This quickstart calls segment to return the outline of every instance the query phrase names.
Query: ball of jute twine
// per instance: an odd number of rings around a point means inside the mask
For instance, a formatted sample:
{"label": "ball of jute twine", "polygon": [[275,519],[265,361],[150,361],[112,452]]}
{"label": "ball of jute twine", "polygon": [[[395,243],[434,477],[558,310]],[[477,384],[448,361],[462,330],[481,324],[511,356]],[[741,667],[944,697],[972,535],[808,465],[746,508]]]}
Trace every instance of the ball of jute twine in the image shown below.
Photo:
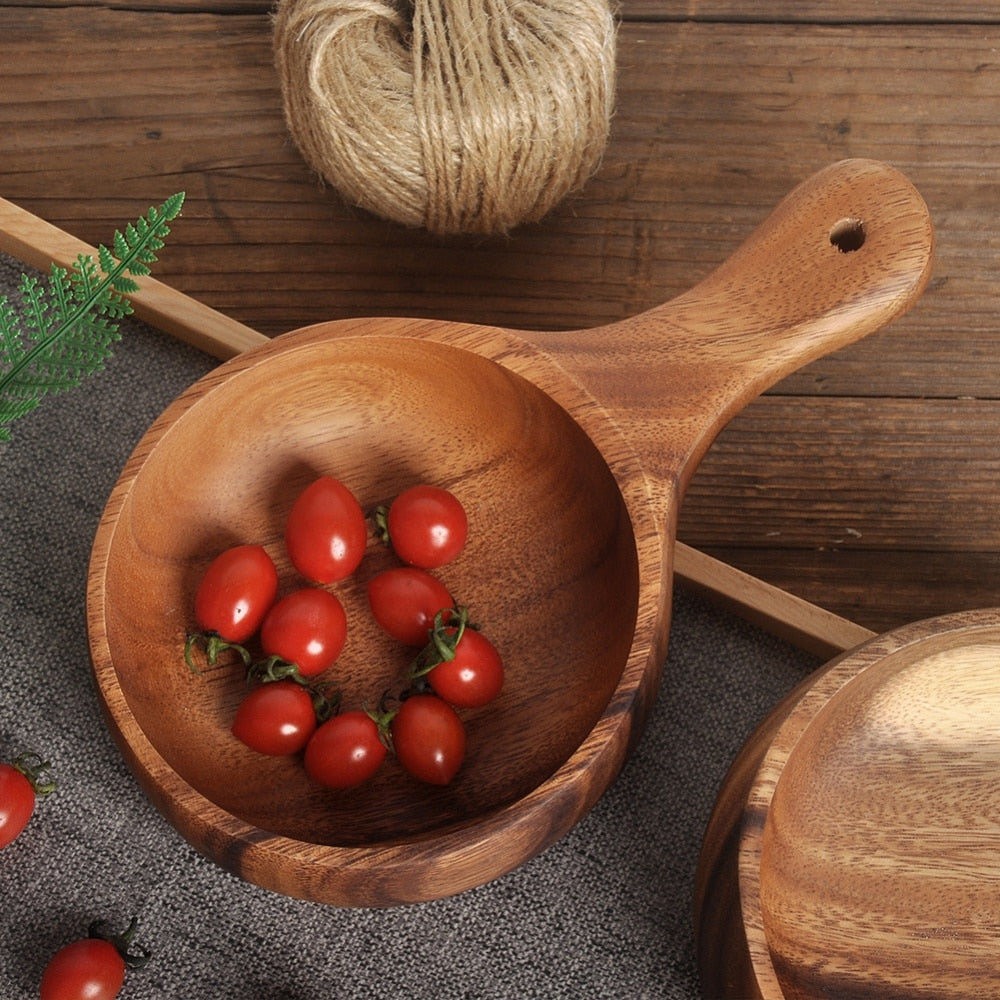
{"label": "ball of jute twine", "polygon": [[519,224],[540,219],[568,194],[579,189],[596,170],[606,146],[614,98],[615,25],[608,0],[282,0],[275,11],[274,44],[288,127],[306,162],[349,201],[384,218],[443,234],[507,232]]}

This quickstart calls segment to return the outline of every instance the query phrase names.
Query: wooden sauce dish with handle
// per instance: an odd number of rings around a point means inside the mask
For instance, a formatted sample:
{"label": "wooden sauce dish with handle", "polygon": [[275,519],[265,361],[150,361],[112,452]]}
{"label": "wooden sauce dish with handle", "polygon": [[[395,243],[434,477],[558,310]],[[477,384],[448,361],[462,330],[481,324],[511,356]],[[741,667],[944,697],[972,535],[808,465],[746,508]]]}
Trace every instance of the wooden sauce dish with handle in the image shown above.
{"label": "wooden sauce dish with handle", "polygon": [[[678,504],[699,459],[723,424],[753,397],[801,364],[878,329],[903,313],[920,296],[930,273],[933,237],[926,206],[911,184],[892,167],[856,159],[831,166],[795,189],[726,264],[687,293],[641,316],[592,330],[543,334],[424,320],[361,319],[322,324],[284,335],[228,361],[182,394],[150,428],[127,463],[109,500],[94,543],[88,590],[88,619],[94,671],[111,730],[146,792],[189,841],[221,865],[268,889],[340,905],[381,906],[432,899],[477,886],[516,867],[569,831],[612,782],[641,731],[663,673],[670,614],[673,547]],[[468,548],[439,576],[495,641],[508,667],[501,699],[468,715],[468,756],[458,776],[445,788],[422,786],[389,765],[362,788],[335,795],[309,782],[298,760],[261,758],[233,740],[228,727],[245,687],[241,669],[225,664],[195,676],[184,666],[182,651],[199,575],[215,553],[234,542],[260,542],[273,554],[284,581],[292,577],[282,544],[284,517],[299,490],[321,473],[342,479],[368,509],[418,481],[441,484],[459,495],[471,516]],[[398,687],[400,658],[367,619],[363,581],[385,562],[373,541],[370,560],[336,591],[347,607],[351,632],[334,674],[347,702],[372,704],[384,689]]]}

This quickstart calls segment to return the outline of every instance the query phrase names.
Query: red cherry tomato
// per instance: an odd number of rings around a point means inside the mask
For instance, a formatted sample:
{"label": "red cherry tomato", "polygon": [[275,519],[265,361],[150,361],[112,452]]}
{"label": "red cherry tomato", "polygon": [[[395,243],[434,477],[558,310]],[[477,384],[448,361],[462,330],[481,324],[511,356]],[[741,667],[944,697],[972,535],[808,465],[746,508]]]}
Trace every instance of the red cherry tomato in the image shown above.
{"label": "red cherry tomato", "polygon": [[126,968],[124,960],[114,945],[108,941],[97,938],[86,938],[68,944],[55,954],[44,971],[40,987],[40,1000],[111,1000],[118,995],[124,981]]}
{"label": "red cherry tomato", "polygon": [[466,627],[454,648],[454,658],[440,663],[427,673],[427,679],[434,691],[446,701],[455,706],[465,708],[481,707],[494,700],[500,693],[504,680],[504,669],[501,657],[492,643],[478,631]]}
{"label": "red cherry tomato", "polygon": [[241,545],[226,550],[214,559],[205,572],[195,596],[195,615],[198,625],[204,632],[217,635],[229,643],[244,643],[256,632],[275,599],[278,587],[278,575],[273,561],[260,545]]}
{"label": "red cherry tomato", "polygon": [[395,552],[405,563],[427,569],[439,567],[451,561],[460,553],[466,542],[468,530],[467,515],[460,501],[449,491],[433,485],[418,485],[405,490],[390,505],[387,517],[388,538]]}
{"label": "red cherry tomato", "polygon": [[418,780],[437,785],[446,785],[452,780],[464,760],[466,745],[466,737],[463,723],[452,707],[436,695],[422,694],[409,697],[402,704],[391,723],[392,742],[397,758],[404,769]]}
{"label": "red cherry tomato", "polygon": [[285,539],[289,556],[296,569],[309,580],[319,583],[329,583],[346,578],[358,567],[366,549],[368,532],[364,514],[357,500],[346,486],[332,477],[326,476],[316,480],[301,493],[293,505],[286,524]]}
{"label": "red cherry tomato", "polygon": [[442,583],[425,571],[411,567],[396,567],[382,572],[371,579],[367,586],[368,601],[374,617],[381,628],[393,638],[408,645],[419,646],[426,644],[438,612],[453,607],[453,599]]}
{"label": "red cherry tomato", "polygon": [[347,620],[344,608],[337,596],[318,588],[305,588],[291,593],[277,602],[267,614],[261,627],[261,645],[266,656],[275,656],[295,664],[304,677],[315,676],[332,666],[341,653],[346,640]]}
{"label": "red cherry tomato", "polygon": [[56,783],[43,777],[43,773],[49,766],[48,762],[43,760],[35,753],[21,755],[11,763],[0,763],[0,849],[9,845],[21,834],[32,816],[37,798],[46,796],[54,790]]}
{"label": "red cherry tomato", "polygon": [[319,726],[306,747],[304,763],[307,774],[314,780],[328,788],[342,790],[360,785],[374,775],[385,758],[388,750],[380,735],[378,724],[365,711],[353,710],[335,716]]}
{"label": "red cherry tomato", "polygon": [[0,766],[0,848],[6,847],[18,837],[27,824],[33,812],[35,804],[35,789],[27,777],[18,768],[3,762]]}
{"label": "red cherry tomato", "polygon": [[232,734],[250,748],[262,754],[280,756],[295,754],[304,748],[318,725],[311,695],[302,685],[293,681],[278,681],[263,684],[253,689],[243,700],[237,710],[232,726]]}

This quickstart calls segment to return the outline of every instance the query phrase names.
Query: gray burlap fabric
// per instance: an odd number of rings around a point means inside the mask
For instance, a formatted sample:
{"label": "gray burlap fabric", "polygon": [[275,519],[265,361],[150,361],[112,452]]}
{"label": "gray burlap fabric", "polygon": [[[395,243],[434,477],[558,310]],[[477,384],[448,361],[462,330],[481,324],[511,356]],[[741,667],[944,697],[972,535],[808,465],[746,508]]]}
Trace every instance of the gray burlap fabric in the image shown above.
{"label": "gray burlap fabric", "polygon": [[[182,1000],[319,1000],[323,998],[688,998],[698,996],[691,936],[692,883],[702,832],[725,769],[749,732],[781,695],[817,664],[811,658],[679,591],[663,691],[643,742],[620,778],[585,821],[540,857],[493,884],[441,902],[383,911],[344,910],[287,899],[242,882],[199,856],[147,802],[103,726],[89,669],[84,612],[85,580],[91,542],[103,505],[124,461],[143,431],[174,396],[213,365],[212,360],[139,323],[129,323],[108,370],[14,425],[14,441],[0,447],[0,610],[0,756],[27,745],[51,758],[60,790],[39,806],[27,830],[0,858],[0,999],[34,997],[46,959],[99,916],[123,927],[134,913],[154,958],[143,972],[129,973],[122,997]],[[0,293],[11,292],[23,267],[0,255]]]}

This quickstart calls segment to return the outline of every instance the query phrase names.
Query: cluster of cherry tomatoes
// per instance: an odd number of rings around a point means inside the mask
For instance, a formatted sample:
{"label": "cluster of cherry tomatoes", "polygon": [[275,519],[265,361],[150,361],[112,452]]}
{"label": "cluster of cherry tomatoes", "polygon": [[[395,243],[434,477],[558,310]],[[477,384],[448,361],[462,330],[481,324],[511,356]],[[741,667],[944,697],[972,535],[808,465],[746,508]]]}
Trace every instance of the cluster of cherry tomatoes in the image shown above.
{"label": "cluster of cherry tomatoes", "polygon": [[[236,649],[254,685],[236,710],[231,732],[252,750],[269,755],[302,754],[309,777],[332,790],[356,787],[373,776],[391,752],[408,774],[430,784],[447,785],[465,760],[466,729],[457,709],[482,707],[500,695],[505,669],[496,647],[468,619],[468,613],[430,571],[453,561],[466,545],[468,518],[460,500],[440,486],[414,485],[373,514],[375,530],[403,563],[377,573],[365,584],[367,602],[375,622],[389,636],[414,650],[400,694],[376,693],[377,705],[343,710],[336,686],[323,686],[323,677],[337,661],[347,640],[348,616],[338,596],[325,586],[347,579],[359,568],[368,545],[369,522],[356,498],[344,484],[328,475],[312,482],[294,501],[286,522],[284,541],[290,563],[307,583],[279,598],[279,576],[273,559],[261,545],[245,544],[225,550],[208,567],[196,591],[194,613],[199,631],[189,634],[184,657],[193,668],[192,649],[200,644],[210,665],[224,649]],[[254,660],[246,644],[256,638],[263,657]]]}

